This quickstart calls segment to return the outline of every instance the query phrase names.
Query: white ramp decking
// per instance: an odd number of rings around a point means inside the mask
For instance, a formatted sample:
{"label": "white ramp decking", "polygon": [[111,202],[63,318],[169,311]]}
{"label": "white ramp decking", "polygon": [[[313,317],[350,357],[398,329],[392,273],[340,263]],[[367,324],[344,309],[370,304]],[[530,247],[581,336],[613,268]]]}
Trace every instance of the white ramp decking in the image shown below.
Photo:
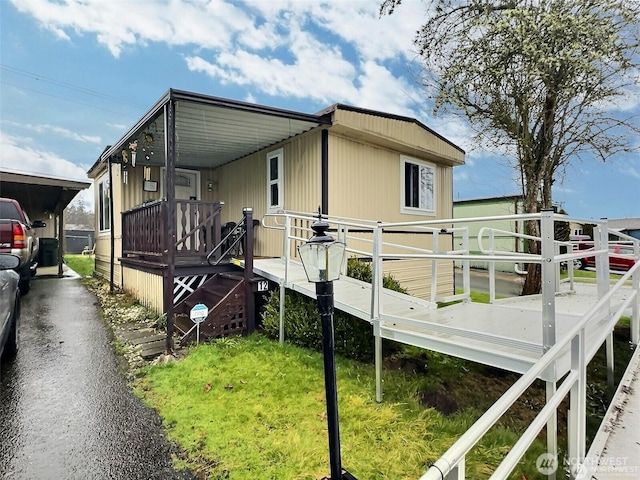
{"label": "white ramp decking", "polygon": [[603,421],[586,457],[585,466],[585,475],[579,476],[580,479],[612,480],[626,478],[640,478],[640,347],[636,346],[635,352],[619,385]]}
{"label": "white ramp decking", "polygon": [[[465,302],[438,309],[430,302],[414,297],[383,289],[380,296],[380,329],[381,337],[520,373],[526,372],[543,354],[542,300],[539,296],[514,298],[493,304],[484,304]],[[576,293],[557,295],[556,300],[556,340],[560,340],[597,301],[595,286],[576,286]],[[335,307],[371,323],[371,284],[344,277],[334,283]],[[286,276],[288,280],[286,287],[313,298],[315,297],[315,285],[308,282],[303,267],[299,262],[291,261]],[[254,259],[254,272],[279,284],[285,279],[285,260],[278,258]],[[601,318],[595,318],[586,330],[586,345],[595,345],[588,354],[589,359],[594,355],[607,333],[605,325],[606,319],[604,313]],[[567,353],[556,362],[555,371],[547,371],[541,378],[554,381],[566,374],[570,367],[568,348]],[[621,298],[615,298],[611,305],[621,302]]]}

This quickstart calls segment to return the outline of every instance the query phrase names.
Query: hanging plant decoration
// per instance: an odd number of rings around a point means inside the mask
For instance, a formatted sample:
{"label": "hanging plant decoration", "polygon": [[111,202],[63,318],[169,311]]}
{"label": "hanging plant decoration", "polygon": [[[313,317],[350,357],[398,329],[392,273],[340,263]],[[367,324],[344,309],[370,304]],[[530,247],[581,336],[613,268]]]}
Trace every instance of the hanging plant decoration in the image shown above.
{"label": "hanging plant decoration", "polygon": [[[145,161],[150,162],[153,151],[151,148],[153,145],[154,136],[150,131],[144,133],[144,138],[145,144],[142,150],[144,153]],[[149,149],[148,153],[147,149]]]}
{"label": "hanging plant decoration", "polygon": [[137,150],[138,145],[138,141],[137,139],[132,142],[129,143],[129,148],[131,151],[131,156],[132,160],[131,163],[132,167],[135,167]]}
{"label": "hanging plant decoration", "polygon": [[122,162],[123,164],[127,164],[128,162],[128,155],[129,155],[127,150],[123,149],[121,153],[122,157]]}

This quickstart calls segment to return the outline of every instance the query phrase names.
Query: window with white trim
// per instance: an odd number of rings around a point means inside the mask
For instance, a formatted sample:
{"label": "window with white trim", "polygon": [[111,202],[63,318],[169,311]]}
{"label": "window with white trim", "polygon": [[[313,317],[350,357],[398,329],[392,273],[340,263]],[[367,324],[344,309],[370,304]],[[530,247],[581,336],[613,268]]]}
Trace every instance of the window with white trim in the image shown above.
{"label": "window with white trim", "polygon": [[283,149],[279,149],[267,154],[267,208],[268,212],[274,212],[283,208],[284,203],[283,178]]}
{"label": "window with white trim", "polygon": [[108,232],[111,228],[111,211],[109,197],[110,193],[109,184],[109,179],[107,173],[98,180],[98,198],[99,232]]}
{"label": "window with white trim", "polygon": [[436,168],[433,164],[405,156],[401,156],[401,213],[420,215],[435,215],[436,211]]}

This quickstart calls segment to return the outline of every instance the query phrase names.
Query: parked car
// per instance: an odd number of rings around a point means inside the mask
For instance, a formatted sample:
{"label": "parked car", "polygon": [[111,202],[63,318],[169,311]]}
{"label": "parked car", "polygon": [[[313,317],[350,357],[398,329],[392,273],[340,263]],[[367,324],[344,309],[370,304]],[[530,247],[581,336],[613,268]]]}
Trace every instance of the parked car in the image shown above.
{"label": "parked car", "polygon": [[[627,271],[635,264],[635,260],[633,256],[633,247],[621,245],[609,245],[609,254],[623,255],[627,256],[623,258],[609,255],[609,269],[615,271]],[[595,267],[596,261],[595,256],[587,257],[582,259],[582,268]]]}
{"label": "parked car", "polygon": [[0,254],[0,357],[8,357],[16,354],[18,347],[18,332],[20,312],[19,275],[14,271],[20,262],[20,258],[14,255],[6,254]]}
{"label": "parked car", "polygon": [[45,222],[39,221],[31,222],[27,214],[16,200],[7,198],[0,198],[0,254],[11,254],[19,257],[20,262],[15,270],[20,276],[20,291],[24,294],[30,290],[30,282],[36,271],[39,246],[39,239],[35,228],[47,227]]}

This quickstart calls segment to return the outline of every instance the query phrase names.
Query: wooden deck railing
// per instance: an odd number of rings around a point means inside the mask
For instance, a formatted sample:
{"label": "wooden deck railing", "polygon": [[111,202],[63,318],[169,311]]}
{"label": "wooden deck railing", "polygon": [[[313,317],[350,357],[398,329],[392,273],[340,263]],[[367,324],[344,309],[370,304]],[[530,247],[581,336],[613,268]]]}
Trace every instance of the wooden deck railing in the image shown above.
{"label": "wooden deck railing", "polygon": [[[221,229],[220,216],[221,204],[217,202],[209,202],[190,200],[176,200],[176,235],[177,241],[174,246],[176,253],[176,258],[195,257],[205,257],[210,250],[220,241],[220,233]],[[123,213],[122,217],[123,247],[123,256],[133,256],[154,261],[166,261],[166,239],[168,235],[166,222],[168,202],[161,200],[136,207]]]}

